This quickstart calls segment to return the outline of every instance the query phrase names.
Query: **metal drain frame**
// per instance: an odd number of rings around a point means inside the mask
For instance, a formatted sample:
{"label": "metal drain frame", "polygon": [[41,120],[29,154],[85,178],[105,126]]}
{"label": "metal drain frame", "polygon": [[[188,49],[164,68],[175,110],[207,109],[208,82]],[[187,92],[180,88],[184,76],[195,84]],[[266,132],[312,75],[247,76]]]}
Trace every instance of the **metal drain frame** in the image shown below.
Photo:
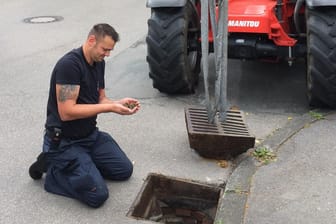
{"label": "metal drain frame", "polygon": [[[142,186],[139,192],[126,215],[127,217],[139,220],[145,220],[149,222],[156,223],[161,221],[154,219],[156,217],[162,217],[162,215],[167,210],[175,210],[176,216],[189,218],[195,210],[195,217],[203,216],[196,210],[203,210],[211,220],[215,219],[217,211],[222,201],[223,192],[223,188],[187,179],[168,176],[156,173],[149,173]],[[163,198],[171,202],[167,204],[160,202]],[[186,210],[190,209],[189,214],[186,214]],[[212,209],[207,208],[210,204]],[[200,222],[203,223],[213,223],[211,222]]]}
{"label": "metal drain frame", "polygon": [[214,124],[209,124],[208,119],[207,111],[205,108],[185,107],[185,118],[188,134],[190,147],[196,150],[202,157],[217,159],[226,159],[230,157],[234,157],[245,152],[249,149],[254,147],[255,141],[255,137],[251,135],[245,121],[243,112],[239,110],[228,110],[225,122],[220,122],[217,114]]}

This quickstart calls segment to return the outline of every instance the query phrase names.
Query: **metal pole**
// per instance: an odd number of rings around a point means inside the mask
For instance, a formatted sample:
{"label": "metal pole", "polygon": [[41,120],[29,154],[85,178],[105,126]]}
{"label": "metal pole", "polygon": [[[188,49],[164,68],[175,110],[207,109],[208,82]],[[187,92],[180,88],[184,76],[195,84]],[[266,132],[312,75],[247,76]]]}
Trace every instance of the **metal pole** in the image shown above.
{"label": "metal pole", "polygon": [[[214,123],[216,113],[219,112],[219,117],[222,122],[226,119],[226,112],[228,108],[227,97],[227,47],[228,33],[227,29],[228,25],[227,23],[228,19],[228,0],[218,0],[218,6],[219,10],[218,17],[218,21],[216,21],[216,0],[201,0],[201,25],[202,65],[204,80],[205,94],[208,116],[208,123]],[[213,37],[213,41],[215,57],[216,77],[214,95],[214,103],[211,102],[209,79],[209,60],[208,56],[209,50],[209,40],[208,36],[209,32],[209,13],[210,15]]]}
{"label": "metal pole", "polygon": [[[218,30],[218,39],[217,39],[220,44],[219,48],[219,52],[220,56],[218,57],[219,61],[219,76],[218,74],[219,85],[215,85],[219,87],[219,97],[216,98],[217,103],[216,103],[219,114],[220,121],[225,121],[226,117],[226,113],[229,105],[227,101],[227,69],[228,53],[227,55],[228,49],[228,0],[220,0],[218,4],[219,9]],[[216,95],[218,96],[218,89],[216,89]]]}
{"label": "metal pole", "polygon": [[210,123],[214,123],[215,111],[212,104],[210,99],[209,84],[209,63],[208,59],[209,49],[209,42],[208,35],[209,21],[208,17],[209,7],[209,1],[207,0],[202,0],[201,3],[201,36],[202,58],[202,67],[204,79],[205,96],[208,115],[208,122]]}
{"label": "metal pole", "polygon": [[[216,0],[210,0],[209,5],[209,10],[211,25],[213,36],[213,38],[215,38],[217,34],[217,29],[218,25],[217,27],[216,16]],[[216,53],[217,48],[216,44],[217,44],[214,40],[213,45],[214,43],[214,50]]]}
{"label": "metal pole", "polygon": [[214,45],[216,50],[214,50],[215,56],[215,68],[216,72],[215,87],[214,91],[215,95],[215,106],[217,112],[219,109],[219,103],[221,95],[222,72],[223,54],[223,41],[222,43],[223,35],[223,9],[221,5],[221,1],[218,1],[218,18],[217,25],[218,29],[214,36]]}
{"label": "metal pole", "polygon": [[219,59],[218,57],[220,56],[218,51],[220,50],[220,43],[217,39],[218,31],[218,24],[216,16],[216,0],[210,0],[209,5],[209,12],[210,16],[212,33],[213,39],[214,59],[215,63],[215,89],[211,92],[214,94],[213,99],[214,97],[213,108],[214,108],[212,114],[214,117],[215,119],[215,116],[218,110],[218,100],[217,100],[219,97],[217,93],[216,94],[216,89],[218,89],[218,81],[219,67],[218,65]]}

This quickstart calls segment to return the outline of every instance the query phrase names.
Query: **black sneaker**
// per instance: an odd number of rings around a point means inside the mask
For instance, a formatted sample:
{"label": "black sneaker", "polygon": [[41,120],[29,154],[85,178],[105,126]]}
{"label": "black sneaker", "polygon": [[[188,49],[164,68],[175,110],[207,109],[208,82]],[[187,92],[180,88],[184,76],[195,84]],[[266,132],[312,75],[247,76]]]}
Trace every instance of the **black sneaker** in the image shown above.
{"label": "black sneaker", "polygon": [[37,180],[42,178],[43,174],[43,173],[47,171],[47,166],[46,155],[46,153],[41,152],[37,158],[37,161],[32,164],[29,168],[29,174],[32,179]]}

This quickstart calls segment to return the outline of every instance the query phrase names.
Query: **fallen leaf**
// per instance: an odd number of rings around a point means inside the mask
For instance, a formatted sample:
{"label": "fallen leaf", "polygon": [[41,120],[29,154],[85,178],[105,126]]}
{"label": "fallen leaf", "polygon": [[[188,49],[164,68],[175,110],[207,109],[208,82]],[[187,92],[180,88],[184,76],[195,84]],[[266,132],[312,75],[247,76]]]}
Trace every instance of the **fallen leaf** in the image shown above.
{"label": "fallen leaf", "polygon": [[224,160],[220,160],[216,163],[222,168],[227,168],[229,166],[228,161]]}

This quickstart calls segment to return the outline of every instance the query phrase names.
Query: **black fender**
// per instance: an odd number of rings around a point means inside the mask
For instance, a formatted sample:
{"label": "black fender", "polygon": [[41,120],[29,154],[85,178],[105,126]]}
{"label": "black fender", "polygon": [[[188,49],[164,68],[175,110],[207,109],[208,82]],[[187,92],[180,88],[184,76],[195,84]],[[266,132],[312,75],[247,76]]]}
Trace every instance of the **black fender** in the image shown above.
{"label": "black fender", "polygon": [[311,8],[311,7],[326,6],[336,6],[336,1],[334,0],[306,0],[306,2],[307,6]]}
{"label": "black fender", "polygon": [[166,7],[181,7],[185,6],[188,0],[147,0],[146,7],[149,8]]}

